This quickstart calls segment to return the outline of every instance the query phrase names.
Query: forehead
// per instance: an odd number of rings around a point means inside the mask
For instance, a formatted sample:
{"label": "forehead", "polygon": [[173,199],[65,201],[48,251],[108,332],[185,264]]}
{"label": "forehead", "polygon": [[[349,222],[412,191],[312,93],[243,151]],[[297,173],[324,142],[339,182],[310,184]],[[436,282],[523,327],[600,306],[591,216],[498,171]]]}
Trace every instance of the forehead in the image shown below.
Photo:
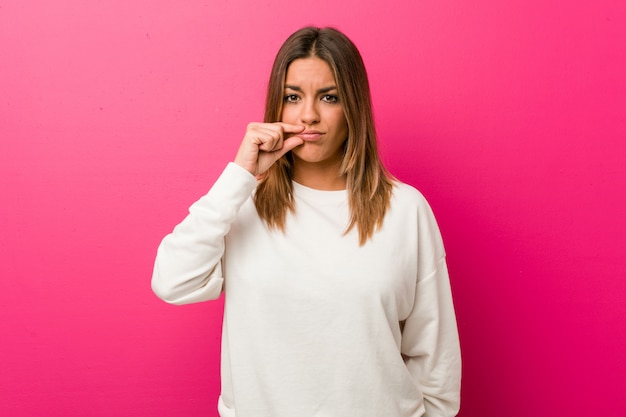
{"label": "forehead", "polygon": [[326,61],[316,57],[309,57],[294,60],[288,67],[286,75],[286,84],[302,86],[311,85],[327,87],[336,83],[332,70]]}

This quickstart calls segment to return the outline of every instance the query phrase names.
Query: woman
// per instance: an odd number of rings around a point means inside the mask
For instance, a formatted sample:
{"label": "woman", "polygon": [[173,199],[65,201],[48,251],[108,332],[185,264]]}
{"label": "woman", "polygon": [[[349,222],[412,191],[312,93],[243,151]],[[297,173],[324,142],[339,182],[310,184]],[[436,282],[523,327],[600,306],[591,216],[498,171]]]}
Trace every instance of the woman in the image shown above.
{"label": "woman", "polygon": [[383,167],[378,156],[367,75],[359,52],[349,39],[334,29],[303,28],[288,38],[278,53],[270,77],[264,123],[250,123],[236,156],[207,194],[191,206],[189,215],[163,240],[158,250],[152,282],[153,290],[161,299],[177,305],[225,297],[221,371],[222,389],[217,408],[222,417],[387,416],[454,416],[459,408],[460,372],[460,349],[443,245],[433,214],[419,191],[392,178]]}

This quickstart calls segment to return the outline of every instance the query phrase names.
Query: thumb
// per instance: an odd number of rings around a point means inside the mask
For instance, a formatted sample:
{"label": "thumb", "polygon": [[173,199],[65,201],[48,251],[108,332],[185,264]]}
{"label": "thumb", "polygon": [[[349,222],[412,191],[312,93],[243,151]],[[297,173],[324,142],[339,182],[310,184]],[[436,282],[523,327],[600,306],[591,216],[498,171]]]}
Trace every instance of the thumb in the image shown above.
{"label": "thumb", "polygon": [[276,157],[277,159],[281,157],[288,152],[298,146],[302,145],[304,142],[300,137],[294,136],[283,141],[283,145],[281,149],[276,151],[275,152]]}

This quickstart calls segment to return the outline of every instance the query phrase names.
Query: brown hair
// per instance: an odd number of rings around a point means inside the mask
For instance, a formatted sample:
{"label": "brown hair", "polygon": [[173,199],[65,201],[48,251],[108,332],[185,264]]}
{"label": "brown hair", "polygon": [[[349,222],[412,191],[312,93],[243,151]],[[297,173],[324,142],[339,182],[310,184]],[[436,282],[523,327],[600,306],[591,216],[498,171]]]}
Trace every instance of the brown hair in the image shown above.
{"label": "brown hair", "polygon": [[[296,59],[315,57],[322,59],[330,66],[337,84],[339,96],[348,126],[348,137],[339,174],[346,176],[351,216],[345,233],[357,226],[360,244],[364,244],[381,225],[390,203],[393,184],[393,179],[383,165],[378,154],[368,78],[361,56],[355,45],[342,33],[332,28],[305,27],[292,34],[281,47],[275,59],[269,80],[264,119],[266,123],[281,121],[286,73],[289,66]],[[292,178],[293,170],[293,157],[288,153],[274,164],[262,177],[255,194],[255,204],[259,215],[270,226],[284,231],[287,210],[294,211]]]}

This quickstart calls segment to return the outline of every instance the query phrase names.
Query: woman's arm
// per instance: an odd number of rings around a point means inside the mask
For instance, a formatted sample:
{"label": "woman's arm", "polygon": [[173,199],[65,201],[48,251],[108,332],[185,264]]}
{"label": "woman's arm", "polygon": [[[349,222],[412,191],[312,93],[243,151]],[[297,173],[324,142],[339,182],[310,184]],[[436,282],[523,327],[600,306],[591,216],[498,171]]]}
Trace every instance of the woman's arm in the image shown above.
{"label": "woman's arm", "polygon": [[461,359],[459,339],[444,246],[440,231],[430,206],[424,201],[417,210],[417,229],[418,248],[416,256],[417,268],[416,287],[412,312],[405,321],[402,334],[402,353],[407,367],[415,382],[420,388],[424,397],[426,412],[425,417],[451,417],[457,415],[460,405]]}
{"label": "woman's arm", "polygon": [[190,207],[188,216],[163,239],[158,249],[152,279],[152,289],[158,297],[169,303],[176,304],[185,304],[215,299],[221,294],[223,281],[221,261],[224,251],[224,239],[241,206],[251,195],[258,183],[251,173],[234,163],[230,163],[208,193]]}
{"label": "woman's arm", "polygon": [[281,123],[249,123],[234,162],[230,163],[208,193],[190,207],[189,214],[172,232],[163,239],[158,249],[152,280],[152,288],[155,294],[165,301],[174,304],[185,304],[215,299],[221,294],[224,278],[222,274],[221,259],[224,252],[224,239],[241,206],[251,195],[257,184],[255,176],[261,174],[286,153],[295,147],[304,143],[302,139],[294,135],[303,131],[304,126]]}
{"label": "woman's arm", "polygon": [[434,272],[417,283],[414,309],[404,324],[402,339],[402,350],[407,367],[421,390],[424,397],[426,412],[425,417],[449,417],[456,416],[459,410],[460,402],[461,361],[457,327],[445,257],[439,261]]}

